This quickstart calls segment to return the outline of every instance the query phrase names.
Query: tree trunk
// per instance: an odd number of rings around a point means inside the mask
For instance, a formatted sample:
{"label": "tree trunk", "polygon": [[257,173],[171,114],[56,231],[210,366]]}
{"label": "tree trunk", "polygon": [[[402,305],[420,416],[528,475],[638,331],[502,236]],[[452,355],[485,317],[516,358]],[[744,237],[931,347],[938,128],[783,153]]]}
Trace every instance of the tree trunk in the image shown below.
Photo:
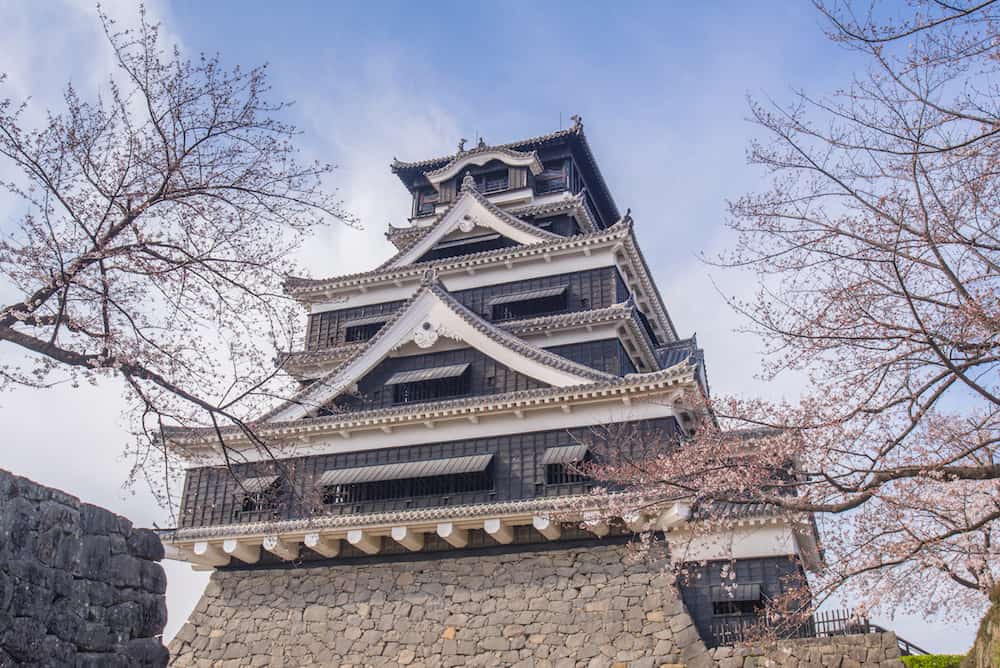
{"label": "tree trunk", "polygon": [[1000,584],[991,593],[991,606],[981,623],[974,645],[962,663],[960,668],[1000,668]]}

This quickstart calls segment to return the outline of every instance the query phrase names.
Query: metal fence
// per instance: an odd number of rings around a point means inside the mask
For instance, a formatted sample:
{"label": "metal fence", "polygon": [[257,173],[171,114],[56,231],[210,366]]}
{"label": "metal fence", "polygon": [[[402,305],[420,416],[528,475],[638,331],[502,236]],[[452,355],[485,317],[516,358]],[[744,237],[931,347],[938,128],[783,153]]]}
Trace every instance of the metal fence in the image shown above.
{"label": "metal fence", "polygon": [[[832,637],[871,633],[885,633],[887,629],[869,622],[867,618],[856,614],[848,610],[819,611],[802,622],[793,625],[786,623],[782,626],[775,627],[767,625],[767,621],[755,615],[746,615],[712,620],[710,628],[713,644],[717,646],[733,645],[759,637],[774,634],[783,639]],[[902,655],[929,654],[925,650],[897,636],[897,641]]]}

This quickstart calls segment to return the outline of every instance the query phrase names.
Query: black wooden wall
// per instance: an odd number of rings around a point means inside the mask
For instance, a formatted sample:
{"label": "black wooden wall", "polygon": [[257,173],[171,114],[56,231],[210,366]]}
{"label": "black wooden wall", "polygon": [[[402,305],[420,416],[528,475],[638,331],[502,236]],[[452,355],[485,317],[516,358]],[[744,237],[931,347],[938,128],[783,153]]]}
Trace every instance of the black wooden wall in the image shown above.
{"label": "black wooden wall", "polygon": [[[605,267],[586,271],[548,276],[536,279],[486,286],[454,292],[453,296],[461,303],[489,321],[492,317],[489,301],[496,297],[530,290],[567,285],[567,312],[604,308],[626,300],[629,295],[628,290],[615,267]],[[345,323],[370,316],[384,314],[389,317],[403,305],[403,300],[329,311],[310,315],[306,343],[306,350],[316,350],[345,343]]]}
{"label": "black wooden wall", "polygon": [[[384,449],[296,458],[283,461],[236,465],[233,470],[240,479],[278,473],[285,479],[280,505],[273,511],[241,512],[241,505],[244,494],[233,475],[224,467],[195,468],[187,471],[179,520],[181,528],[283,519],[303,518],[319,514],[343,514],[527,499],[543,496],[578,494],[589,488],[583,483],[546,486],[542,458],[545,450],[550,447],[588,443],[598,458],[613,458],[620,448],[626,456],[639,457],[643,451],[677,442],[679,430],[673,417],[625,424],[632,436],[618,439],[615,431],[606,432],[589,428],[563,429]],[[323,506],[316,482],[323,472],[333,469],[454,457],[489,453],[494,455],[492,465],[494,487],[492,491],[467,493],[448,497],[425,497],[369,502],[355,506]]]}
{"label": "black wooden wall", "polygon": [[[461,396],[480,396],[543,388],[545,384],[517,372],[473,348],[462,349],[401,357],[387,358],[358,381],[358,393],[343,395],[338,398],[334,407],[321,413],[328,416],[338,410],[374,410],[394,406],[394,393],[392,388],[384,385],[393,373],[468,363],[469,392]],[[618,338],[577,343],[547,348],[552,352],[589,367],[608,373],[621,376],[635,372],[635,368]]]}

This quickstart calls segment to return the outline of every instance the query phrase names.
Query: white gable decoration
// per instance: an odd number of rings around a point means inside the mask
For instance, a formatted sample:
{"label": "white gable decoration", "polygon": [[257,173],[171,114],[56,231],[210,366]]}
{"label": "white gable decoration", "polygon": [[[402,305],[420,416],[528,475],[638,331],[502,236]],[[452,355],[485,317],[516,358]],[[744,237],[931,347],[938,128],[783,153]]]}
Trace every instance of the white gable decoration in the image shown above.
{"label": "white gable decoration", "polygon": [[436,170],[429,171],[424,174],[435,189],[439,189],[442,183],[456,176],[465,168],[471,165],[476,166],[482,166],[495,159],[510,167],[526,167],[535,175],[540,174],[544,168],[536,152],[521,152],[507,148],[497,147],[491,148],[476,149],[462,153],[446,165]]}
{"label": "white gable decoration", "polygon": [[477,192],[469,178],[463,183],[461,194],[443,215],[440,221],[412,246],[405,251],[399,253],[385,264],[383,268],[396,268],[413,264],[447,236],[455,232],[469,233],[478,227],[496,232],[520,244],[525,245],[549,241],[563,240],[563,237],[528,224],[502,211]]}

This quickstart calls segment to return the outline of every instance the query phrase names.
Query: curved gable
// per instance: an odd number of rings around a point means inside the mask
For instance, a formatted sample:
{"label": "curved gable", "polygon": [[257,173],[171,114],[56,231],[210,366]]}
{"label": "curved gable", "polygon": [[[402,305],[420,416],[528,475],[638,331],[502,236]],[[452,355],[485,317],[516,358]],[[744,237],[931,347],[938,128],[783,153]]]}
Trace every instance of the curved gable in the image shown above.
{"label": "curved gable", "polygon": [[509,167],[526,167],[536,176],[543,171],[543,166],[536,152],[522,152],[506,148],[498,147],[492,148],[475,149],[460,154],[441,168],[426,172],[425,176],[435,189],[439,189],[442,183],[457,176],[463,169],[469,166],[482,166],[494,160],[498,161]]}
{"label": "curved gable", "polygon": [[568,387],[615,379],[613,375],[601,372],[529,344],[487,322],[460,304],[437,283],[433,282],[422,286],[406,306],[399,312],[354,356],[264,417],[266,422],[280,422],[300,419],[339,396],[368,374],[394,351],[411,342],[420,348],[430,349],[442,337],[463,342],[510,369],[545,385],[556,387]]}
{"label": "curved gable", "polygon": [[474,189],[471,178],[463,182],[461,194],[442,216],[440,220],[421,237],[384,264],[382,268],[397,268],[415,263],[448,235],[457,232],[469,233],[478,228],[491,230],[519,244],[523,245],[565,239],[560,236],[524,222],[501,210]]}

